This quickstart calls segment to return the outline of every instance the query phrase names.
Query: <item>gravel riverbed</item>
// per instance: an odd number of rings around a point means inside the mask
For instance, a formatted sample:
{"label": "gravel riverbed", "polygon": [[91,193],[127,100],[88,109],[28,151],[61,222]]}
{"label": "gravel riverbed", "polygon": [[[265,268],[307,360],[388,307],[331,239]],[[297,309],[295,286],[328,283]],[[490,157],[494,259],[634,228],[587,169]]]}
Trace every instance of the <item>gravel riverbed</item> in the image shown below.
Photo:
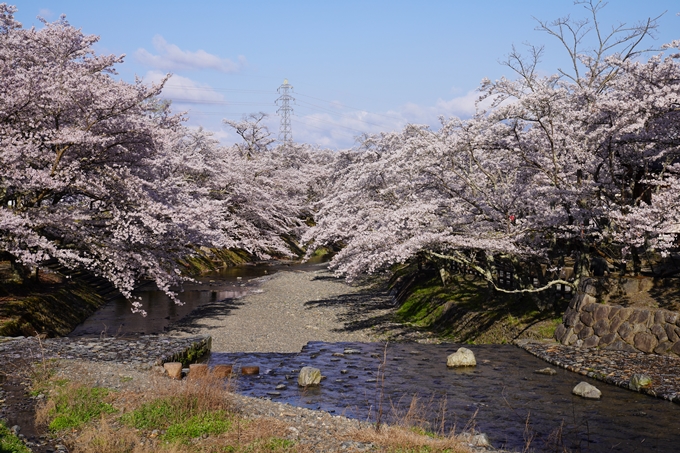
{"label": "gravel riverbed", "polygon": [[[24,374],[29,364],[47,358],[57,358],[57,376],[123,391],[152,392],[165,377],[159,363],[181,350],[199,342],[210,336],[213,352],[299,352],[308,341],[342,342],[401,341],[432,342],[430,335],[392,322],[393,302],[389,294],[364,286],[350,286],[321,269],[307,272],[282,272],[261,279],[259,287],[241,299],[217,301],[200,307],[175,325],[165,335],[148,335],[125,338],[59,338],[40,341],[36,338],[4,339],[0,342],[0,367],[16,379],[17,386],[11,395],[0,393],[0,416],[12,425],[18,422],[28,444],[36,452],[56,451],[58,441],[43,437],[24,417],[36,403],[35,398],[26,398],[20,415],[5,403],[17,401],[17,392],[28,385],[28,377]],[[263,399],[234,395],[239,409],[246,417],[270,417],[281,420],[289,426],[289,437],[309,446],[317,452],[374,450],[373,444],[351,440],[350,433],[370,424],[325,412],[300,408]]]}
{"label": "gravel riverbed", "polygon": [[[60,376],[114,389],[144,393],[152,392],[167,378],[158,364],[183,350],[212,338],[212,352],[299,352],[309,341],[344,342],[400,341],[430,343],[438,341],[430,334],[393,322],[394,304],[389,294],[367,286],[352,286],[333,277],[324,268],[305,271],[286,271],[259,279],[259,286],[245,297],[212,302],[199,308],[171,327],[166,334],[128,337],[64,338],[41,340],[36,338],[0,339],[0,381],[5,381],[0,394],[0,418],[19,427],[34,452],[55,452],[58,440],[41,437],[29,419],[37,400],[25,395],[30,364],[49,358],[57,358],[57,372]],[[624,387],[632,373],[650,374],[654,384],[647,393],[677,402],[680,391],[680,359],[653,355],[634,355],[619,351],[582,350],[544,342],[521,342],[517,345],[543,359],[572,371]],[[352,440],[349,434],[367,423],[320,411],[313,411],[263,399],[234,395],[240,411],[247,417],[273,417],[289,426],[289,437],[309,446],[314,451],[365,451],[374,449],[373,445]]]}

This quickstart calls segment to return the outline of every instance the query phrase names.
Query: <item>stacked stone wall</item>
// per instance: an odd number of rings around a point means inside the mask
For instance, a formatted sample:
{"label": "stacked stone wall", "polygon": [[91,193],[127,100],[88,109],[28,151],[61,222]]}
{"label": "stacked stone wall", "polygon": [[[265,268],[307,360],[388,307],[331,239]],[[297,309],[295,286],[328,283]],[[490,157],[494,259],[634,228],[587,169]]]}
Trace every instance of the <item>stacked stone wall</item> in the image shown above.
{"label": "stacked stone wall", "polygon": [[679,313],[663,309],[625,307],[618,305],[598,303],[596,284],[586,280],[575,295],[563,317],[563,323],[555,330],[555,339],[565,345],[571,345],[584,348],[599,348],[669,355],[680,355],[680,318]]}

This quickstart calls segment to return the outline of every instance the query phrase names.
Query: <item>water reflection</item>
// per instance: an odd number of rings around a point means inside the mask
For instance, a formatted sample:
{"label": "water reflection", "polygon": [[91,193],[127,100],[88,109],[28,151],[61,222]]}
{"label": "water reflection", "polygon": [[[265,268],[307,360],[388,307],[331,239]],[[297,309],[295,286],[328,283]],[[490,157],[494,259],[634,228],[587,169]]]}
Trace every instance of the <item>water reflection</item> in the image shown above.
{"label": "water reflection", "polygon": [[185,305],[177,305],[152,284],[143,285],[133,294],[141,298],[141,302],[147,313],[146,317],[131,312],[131,307],[128,301],[121,297],[112,300],[74,329],[69,336],[132,335],[161,333],[171,324],[180,320],[197,308],[209,303],[242,297],[256,285],[255,279],[274,273],[287,266],[257,265],[231,267],[204,275],[194,283],[187,283],[178,297]]}

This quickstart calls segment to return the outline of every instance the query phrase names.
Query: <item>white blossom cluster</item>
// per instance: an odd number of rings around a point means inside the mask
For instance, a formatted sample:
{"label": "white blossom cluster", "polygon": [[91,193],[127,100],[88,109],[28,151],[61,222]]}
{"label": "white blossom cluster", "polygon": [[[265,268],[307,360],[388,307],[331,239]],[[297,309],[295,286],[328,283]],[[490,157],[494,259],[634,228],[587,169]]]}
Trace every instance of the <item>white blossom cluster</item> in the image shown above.
{"label": "white blossom cluster", "polygon": [[[339,273],[353,278],[363,273],[383,270],[421,255],[449,259],[472,266],[491,281],[490,267],[484,265],[497,256],[549,268],[561,256],[574,256],[581,274],[589,272],[587,261],[595,255],[623,269],[629,259],[638,260],[643,252],[664,255],[679,245],[680,214],[680,40],[664,46],[663,53],[645,59],[635,46],[654,26],[649,22],[633,29],[615,29],[610,36],[599,35],[600,49],[581,53],[569,46],[583,37],[580,27],[566,28],[567,18],[548,29],[570,50],[574,70],[544,77],[535,70],[542,50],[533,48],[529,60],[513,51],[507,63],[517,74],[517,79],[483,80],[477,114],[467,120],[441,118],[442,126],[436,132],[425,126],[410,125],[400,132],[384,133],[366,137],[361,149],[341,155],[336,162],[329,190],[318,206],[317,225],[304,236],[314,247],[337,243],[344,246],[331,263]],[[599,6],[590,2],[595,17]],[[570,41],[564,30],[575,32]]]}
{"label": "white blossom cluster", "polygon": [[[191,131],[182,125],[182,116],[170,114],[168,103],[158,100],[162,85],[130,84],[114,79],[114,65],[122,62],[122,57],[96,55],[91,48],[98,38],[85,35],[62,18],[39,29],[25,29],[13,18],[16,8],[0,4],[0,251],[25,265],[34,266],[53,258],[69,268],[85,268],[109,280],[129,299],[139,279],[151,279],[176,301],[176,289],[183,279],[177,263],[203,246],[243,249],[266,259],[271,253],[290,254],[282,235],[301,235],[311,186],[323,169],[314,159],[329,159],[301,145],[285,151],[268,150],[269,141],[253,153],[243,154],[239,147],[223,148],[205,131]],[[144,312],[138,302],[133,302],[133,309]]]}

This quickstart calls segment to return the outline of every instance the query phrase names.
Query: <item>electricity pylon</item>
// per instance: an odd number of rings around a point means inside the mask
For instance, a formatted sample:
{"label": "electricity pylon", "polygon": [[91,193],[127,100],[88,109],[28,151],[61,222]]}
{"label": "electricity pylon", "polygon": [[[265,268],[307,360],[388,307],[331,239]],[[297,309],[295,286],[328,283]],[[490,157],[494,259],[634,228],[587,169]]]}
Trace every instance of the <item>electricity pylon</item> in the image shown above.
{"label": "electricity pylon", "polygon": [[277,90],[280,95],[275,104],[279,107],[276,113],[280,115],[281,121],[280,119],[279,139],[283,145],[291,145],[293,140],[292,135],[291,116],[293,112],[293,109],[290,104],[295,101],[291,94],[293,90],[293,86],[289,84],[286,78],[284,82]]}

